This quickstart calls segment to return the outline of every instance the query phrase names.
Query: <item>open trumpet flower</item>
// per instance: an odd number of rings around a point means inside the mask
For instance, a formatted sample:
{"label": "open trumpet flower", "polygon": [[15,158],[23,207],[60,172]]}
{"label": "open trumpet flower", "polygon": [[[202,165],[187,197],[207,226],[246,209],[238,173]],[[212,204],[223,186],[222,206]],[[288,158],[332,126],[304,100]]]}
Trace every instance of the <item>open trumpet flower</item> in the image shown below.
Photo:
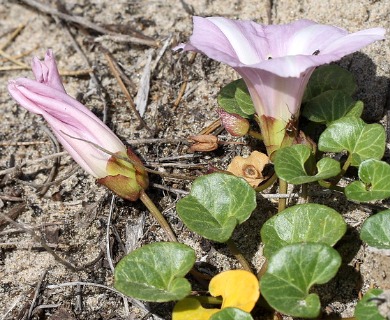
{"label": "open trumpet flower", "polygon": [[309,20],[301,20],[282,25],[263,25],[250,21],[243,21],[233,20],[221,17],[193,17],[194,26],[193,33],[188,43],[180,45],[174,49],[181,49],[185,51],[193,51],[202,53],[213,59],[227,64],[234,68],[242,77],[248,88],[256,110],[260,127],[267,150],[269,156],[283,145],[291,144],[296,131],[302,97],[308,81],[312,73],[317,66],[335,61],[377,40],[384,39],[385,30],[381,28],[368,29],[349,34],[346,30],[333,26],[318,24]]}
{"label": "open trumpet flower", "polygon": [[[123,198],[134,201],[138,199],[140,191],[148,187],[148,178],[140,160],[131,150],[126,148],[116,135],[99,119],[83,105],[66,93],[61,80],[52,51],[48,50],[43,63],[37,58],[33,58],[32,67],[36,80],[21,78],[9,81],[8,89],[12,97],[23,107],[29,111],[43,116],[50,126],[59,141],[81,167],[96,178],[98,182],[106,186]],[[115,155],[128,158],[131,163],[118,159]],[[102,149],[108,150],[113,156],[103,151]]]}

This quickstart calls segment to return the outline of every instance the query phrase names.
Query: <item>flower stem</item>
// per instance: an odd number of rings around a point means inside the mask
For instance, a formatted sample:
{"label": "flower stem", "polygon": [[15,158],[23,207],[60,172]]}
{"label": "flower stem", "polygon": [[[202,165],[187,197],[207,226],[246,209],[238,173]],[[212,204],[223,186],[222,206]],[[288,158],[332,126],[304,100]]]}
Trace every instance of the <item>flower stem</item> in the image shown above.
{"label": "flower stem", "polygon": [[309,202],[308,189],[308,184],[306,183],[304,184],[302,184],[301,189],[302,187],[301,191],[302,189],[300,197],[303,199],[305,203],[308,203]]}
{"label": "flower stem", "polygon": [[337,184],[341,179],[344,175],[351,164],[352,158],[352,154],[349,154],[347,159],[344,164],[339,174],[330,182],[329,182],[322,180],[318,181],[320,185],[326,188],[339,191],[344,192],[344,188],[342,187],[337,186]]}
{"label": "flower stem", "polygon": [[[279,178],[279,193],[281,194],[285,194],[287,193],[287,189],[288,185],[286,181],[282,179]],[[280,212],[286,208],[286,198],[279,198],[278,208],[278,212]]]}
{"label": "flower stem", "polygon": [[351,164],[352,160],[352,153],[349,153],[348,157],[343,166],[340,172],[335,178],[335,179],[332,183],[332,185],[336,185],[344,175]]}
{"label": "flower stem", "polygon": [[256,192],[260,192],[266,189],[272,185],[277,179],[277,177],[275,173],[265,182],[265,183],[261,185],[256,188],[255,189]]}
{"label": "flower stem", "polygon": [[251,272],[253,272],[249,263],[243,255],[239,250],[231,238],[226,242],[231,252],[240,263],[244,270]]}
{"label": "flower stem", "polygon": [[170,241],[174,242],[178,242],[177,238],[172,229],[168,223],[165,218],[146,193],[143,189],[140,193],[140,199],[148,209],[153,216],[164,230],[168,237]]}
{"label": "flower stem", "polygon": [[[145,192],[143,189],[140,193],[140,199],[148,209],[153,216],[164,230],[169,240],[173,242],[178,242],[178,240],[172,229],[160,211]],[[208,277],[199,272],[193,267],[190,271],[191,274],[200,284],[205,285],[206,280],[209,281]]]}

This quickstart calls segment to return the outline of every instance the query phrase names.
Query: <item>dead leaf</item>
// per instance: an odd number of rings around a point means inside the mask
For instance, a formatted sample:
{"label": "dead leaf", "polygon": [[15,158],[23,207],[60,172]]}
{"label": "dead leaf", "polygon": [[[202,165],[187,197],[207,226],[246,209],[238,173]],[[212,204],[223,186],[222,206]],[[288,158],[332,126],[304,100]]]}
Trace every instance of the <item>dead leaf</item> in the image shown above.
{"label": "dead leaf", "polygon": [[236,176],[244,178],[252,187],[256,187],[263,181],[268,177],[263,177],[263,170],[266,165],[270,163],[269,158],[266,154],[257,151],[253,151],[250,156],[246,158],[239,156],[234,157],[226,170]]}

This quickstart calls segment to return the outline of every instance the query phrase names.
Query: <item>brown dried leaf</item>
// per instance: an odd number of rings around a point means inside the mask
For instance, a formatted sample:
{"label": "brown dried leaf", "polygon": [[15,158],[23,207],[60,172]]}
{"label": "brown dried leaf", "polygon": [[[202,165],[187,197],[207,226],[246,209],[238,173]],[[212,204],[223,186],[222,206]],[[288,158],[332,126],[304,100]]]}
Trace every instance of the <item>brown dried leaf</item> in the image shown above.
{"label": "brown dried leaf", "polygon": [[206,152],[216,150],[218,147],[218,139],[216,136],[212,135],[198,135],[196,136],[190,136],[188,139],[191,141],[196,142],[190,147],[190,151],[195,152],[195,151]]}
{"label": "brown dried leaf", "polygon": [[256,187],[263,181],[268,177],[264,177],[262,172],[265,166],[270,162],[269,157],[265,154],[257,151],[253,151],[250,156],[246,158],[239,156],[234,157],[228,167],[227,171],[232,173],[237,176],[245,179],[252,187]]}

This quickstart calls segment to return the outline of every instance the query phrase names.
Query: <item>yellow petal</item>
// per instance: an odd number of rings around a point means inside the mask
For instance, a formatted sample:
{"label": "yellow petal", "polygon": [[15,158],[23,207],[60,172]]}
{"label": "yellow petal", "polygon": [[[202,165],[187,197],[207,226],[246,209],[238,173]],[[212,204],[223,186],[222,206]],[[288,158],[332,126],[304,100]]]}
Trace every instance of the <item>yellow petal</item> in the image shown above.
{"label": "yellow petal", "polygon": [[253,308],[260,295],[259,281],[253,273],[243,270],[231,270],[220,273],[211,279],[209,286],[209,290],[212,296],[222,296],[223,302],[221,309],[228,307],[235,307],[247,312],[250,312]]}
{"label": "yellow petal", "polygon": [[208,320],[215,313],[221,310],[219,309],[207,309],[203,308],[199,301],[194,298],[186,298],[176,303],[176,304],[173,310],[172,316],[172,320]]}

